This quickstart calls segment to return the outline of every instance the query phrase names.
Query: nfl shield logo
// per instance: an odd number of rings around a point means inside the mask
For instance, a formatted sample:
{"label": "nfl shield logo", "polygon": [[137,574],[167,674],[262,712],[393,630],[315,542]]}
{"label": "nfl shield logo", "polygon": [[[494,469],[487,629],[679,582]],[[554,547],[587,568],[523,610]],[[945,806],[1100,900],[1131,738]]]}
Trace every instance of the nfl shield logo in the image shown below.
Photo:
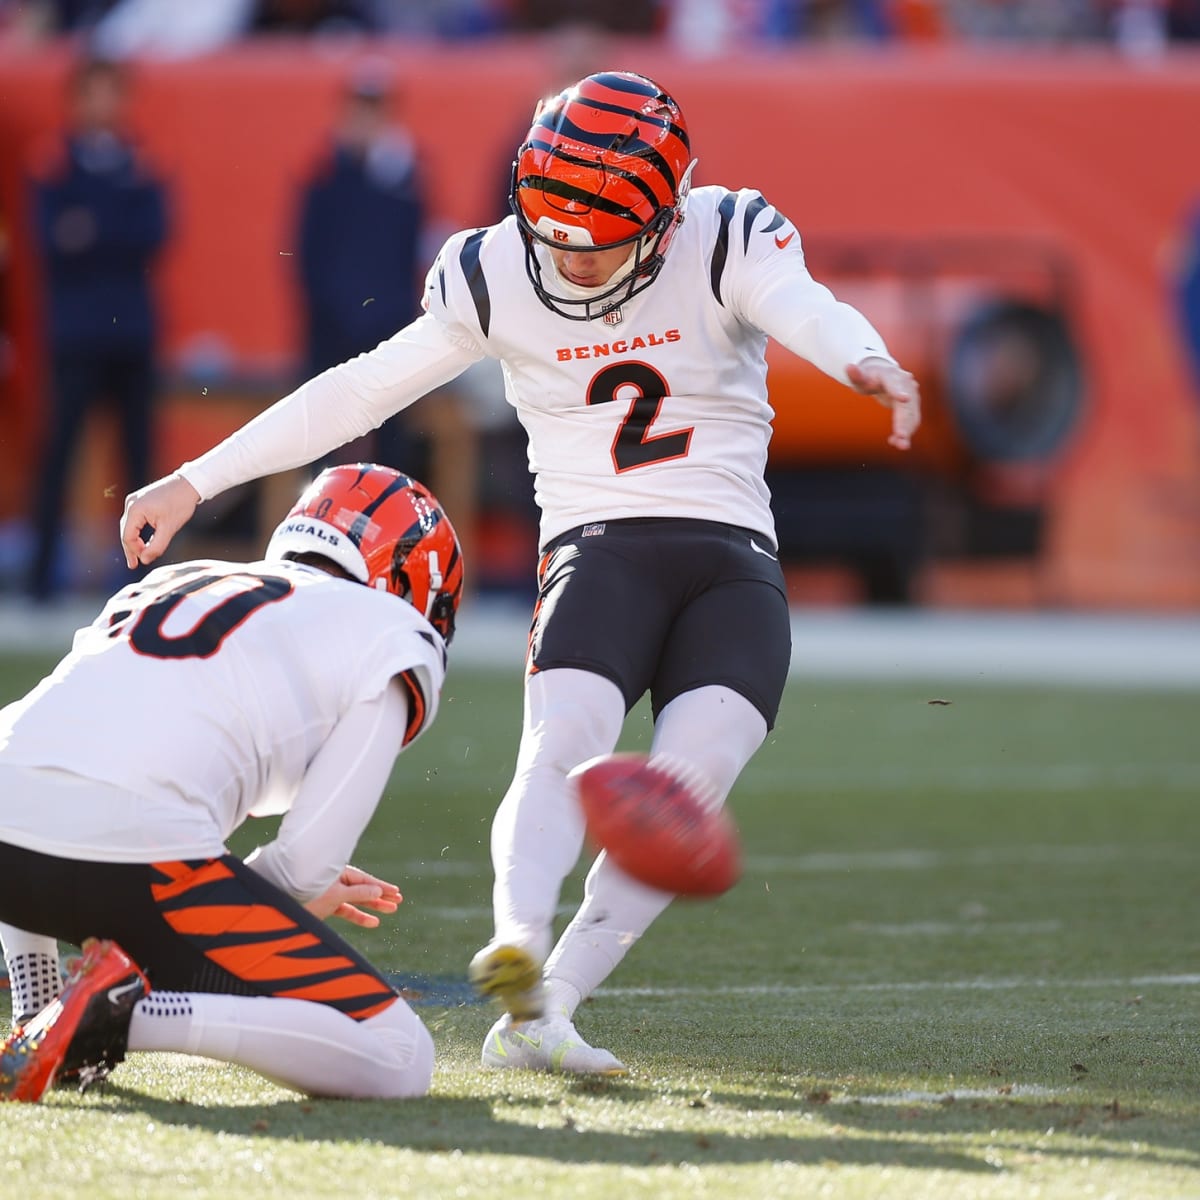
{"label": "nfl shield logo", "polygon": [[606,312],[603,317],[604,322],[610,326],[614,326],[620,323],[623,317],[619,307]]}

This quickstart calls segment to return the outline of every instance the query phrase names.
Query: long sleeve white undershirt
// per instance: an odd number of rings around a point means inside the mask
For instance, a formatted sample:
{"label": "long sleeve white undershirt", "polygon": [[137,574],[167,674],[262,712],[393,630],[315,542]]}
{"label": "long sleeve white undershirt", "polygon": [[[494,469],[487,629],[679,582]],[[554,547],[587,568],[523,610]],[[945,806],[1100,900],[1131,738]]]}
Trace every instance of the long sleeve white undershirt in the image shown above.
{"label": "long sleeve white undershirt", "polygon": [[403,742],[408,716],[408,698],[395,682],[373,699],[356,705],[339,722],[312,761],[290,810],[282,818],[275,839],[255,850],[246,860],[248,866],[303,903],[324,893],[350,861],[358,841],[374,813]]}
{"label": "long sleeve white undershirt", "polygon": [[778,269],[758,273],[740,298],[742,311],[755,326],[795,354],[807,360],[831,377],[849,385],[846,367],[871,357],[895,362],[881,334],[859,310],[837,299],[830,289],[805,272]]}
{"label": "long sleeve white undershirt", "polygon": [[450,381],[483,355],[453,340],[443,324],[425,314],[371,351],[325,371],[287,395],[199,458],[183,464],[178,471],[207,500],[238,484],[316,461],[328,452],[364,434],[427,393]]}

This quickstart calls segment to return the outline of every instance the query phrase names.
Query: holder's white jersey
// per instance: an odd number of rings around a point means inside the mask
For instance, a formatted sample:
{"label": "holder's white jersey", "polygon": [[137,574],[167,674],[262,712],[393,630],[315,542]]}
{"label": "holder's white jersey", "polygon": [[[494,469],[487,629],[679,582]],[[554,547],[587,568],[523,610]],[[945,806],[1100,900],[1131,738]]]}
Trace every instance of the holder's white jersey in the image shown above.
{"label": "holder's white jersey", "polygon": [[871,322],[809,275],[796,228],[757,192],[709,186],[694,189],[659,276],[649,287],[604,318],[578,322],[553,312],[539,301],[526,273],[524,245],[513,217],[491,227],[458,233],[447,241],[427,276],[423,316],[371,351],[320,374],[181,471],[205,499],[246,480],[309,462],[362,434],[486,355],[501,360],[509,402],[526,430],[541,519],[541,542],[582,523],[627,517],[692,517],[749,527],[774,545],[774,523],[764,478],[773,412],[767,398],[765,350],[768,335],[843,383],[847,366],[872,356],[892,359]]}
{"label": "holder's white jersey", "polygon": [[[247,817],[288,814],[313,761],[341,722],[397,682],[407,698],[407,727],[384,749],[383,779],[399,751],[433,721],[444,676],[445,648],[442,639],[416,610],[398,598],[293,562],[233,563],[203,560],[159,568],[115,594],[92,624],[77,631],[69,655],[27,696],[0,710],[0,773],[5,779],[58,780],[53,814],[40,810],[11,785],[0,800],[0,838],[45,853],[103,861],[138,862],[211,857],[225,852],[224,841]],[[341,812],[320,812],[321,795],[306,820],[360,827],[305,834],[314,859],[353,845],[379,799],[375,794],[343,803]],[[346,747],[344,763],[324,762],[330,791],[356,768],[362,745]],[[297,889],[310,892],[345,863],[314,862]]]}

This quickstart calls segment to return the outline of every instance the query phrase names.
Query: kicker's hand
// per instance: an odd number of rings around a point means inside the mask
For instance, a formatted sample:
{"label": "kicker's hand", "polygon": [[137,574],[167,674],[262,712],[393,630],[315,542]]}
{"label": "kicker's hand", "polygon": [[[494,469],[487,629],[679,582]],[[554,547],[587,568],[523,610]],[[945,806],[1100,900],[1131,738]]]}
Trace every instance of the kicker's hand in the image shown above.
{"label": "kicker's hand", "polygon": [[869,357],[846,368],[850,383],[860,393],[873,397],[881,404],[891,409],[893,427],[887,442],[898,449],[907,450],[921,420],[920,395],[917,383],[913,375],[887,359]]}
{"label": "kicker's hand", "polygon": [[311,914],[323,920],[336,916],[364,928],[373,928],[379,925],[379,918],[361,909],[367,908],[386,913],[394,913],[403,899],[399,889],[394,885],[347,864],[336,881],[321,895],[303,904]]}
{"label": "kicker's hand", "polygon": [[200,495],[188,481],[178,474],[171,474],[128,495],[120,527],[120,537],[128,568],[133,569],[140,564],[151,564],[164,553],[176,532],[190,519],[200,501]]}

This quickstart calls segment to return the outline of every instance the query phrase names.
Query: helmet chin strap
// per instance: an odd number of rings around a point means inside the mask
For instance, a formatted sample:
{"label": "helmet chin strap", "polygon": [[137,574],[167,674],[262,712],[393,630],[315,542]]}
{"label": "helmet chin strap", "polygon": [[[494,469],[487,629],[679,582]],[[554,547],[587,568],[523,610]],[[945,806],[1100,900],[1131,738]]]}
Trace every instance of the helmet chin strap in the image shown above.
{"label": "helmet chin strap", "polygon": [[544,274],[548,274],[553,280],[556,287],[561,288],[564,298],[579,300],[588,300],[598,297],[618,284],[632,272],[635,258],[634,249],[636,244],[631,245],[630,252],[626,259],[603,284],[593,287],[586,287],[575,284],[563,277],[559,272],[549,248],[539,243],[535,246]]}

